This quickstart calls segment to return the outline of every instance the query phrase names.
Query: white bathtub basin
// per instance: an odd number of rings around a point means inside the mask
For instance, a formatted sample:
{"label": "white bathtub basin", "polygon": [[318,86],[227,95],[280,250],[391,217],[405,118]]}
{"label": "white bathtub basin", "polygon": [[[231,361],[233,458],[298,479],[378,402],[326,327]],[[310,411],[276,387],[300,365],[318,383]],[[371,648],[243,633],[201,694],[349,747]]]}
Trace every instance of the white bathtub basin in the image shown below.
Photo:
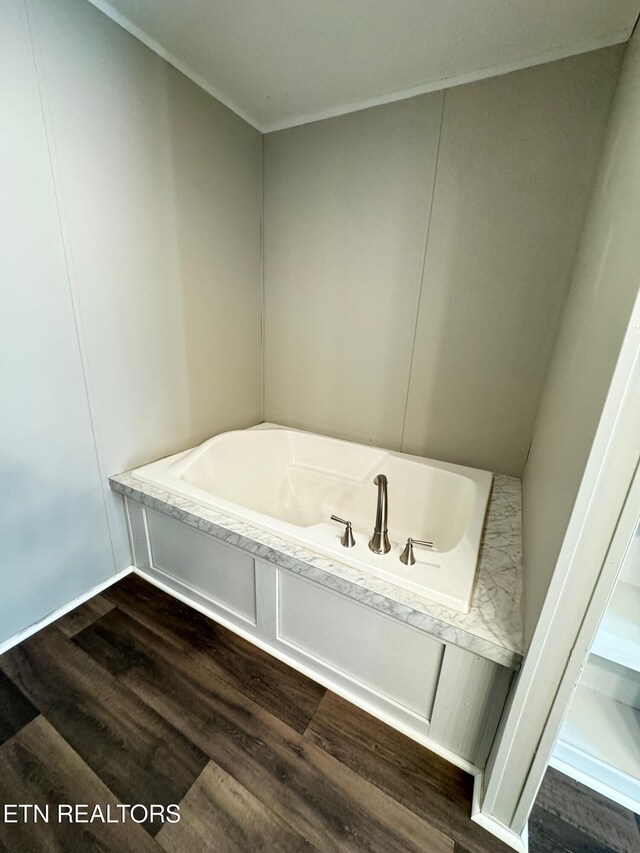
{"label": "white bathtub basin", "polygon": [[[260,427],[218,435],[195,448],[141,467],[131,473],[135,478],[181,496],[289,540],[461,612],[469,611],[485,514],[492,481],[491,473],[267,424]],[[377,493],[372,479],[380,472],[388,477],[388,522],[392,551],[382,556],[369,551],[368,542],[374,529]],[[435,551],[415,546],[416,565],[405,566],[398,559],[408,537],[434,542]],[[352,521],[356,546],[346,549],[339,543],[344,527],[329,520],[332,513]]]}

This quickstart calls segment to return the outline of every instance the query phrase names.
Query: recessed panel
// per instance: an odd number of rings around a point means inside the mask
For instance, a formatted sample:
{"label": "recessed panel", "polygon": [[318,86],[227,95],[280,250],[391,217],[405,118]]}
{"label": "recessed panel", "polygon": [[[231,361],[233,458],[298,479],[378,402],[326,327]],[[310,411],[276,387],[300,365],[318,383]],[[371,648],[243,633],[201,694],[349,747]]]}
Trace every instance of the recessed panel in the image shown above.
{"label": "recessed panel", "polygon": [[430,718],[444,650],[444,646],[420,632],[317,585],[285,572],[278,572],[278,639],[299,649],[426,719]]}
{"label": "recessed panel", "polygon": [[255,563],[251,556],[233,548],[228,547],[203,534],[183,524],[153,512],[146,511],[152,567],[178,579],[206,595],[216,603],[254,624],[256,620]]}

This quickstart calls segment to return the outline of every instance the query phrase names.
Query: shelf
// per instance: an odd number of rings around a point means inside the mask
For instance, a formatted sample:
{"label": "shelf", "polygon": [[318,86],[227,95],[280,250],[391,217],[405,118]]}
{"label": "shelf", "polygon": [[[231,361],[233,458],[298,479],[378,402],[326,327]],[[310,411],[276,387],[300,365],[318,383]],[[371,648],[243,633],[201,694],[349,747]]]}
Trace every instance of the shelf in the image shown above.
{"label": "shelf", "polygon": [[640,709],[624,704],[587,687],[578,687],[563,725],[554,752],[555,763],[561,763],[566,773],[567,766],[577,771],[576,776],[582,781],[591,780],[591,786],[612,796],[624,805],[640,811]]}
{"label": "shelf", "polygon": [[633,583],[619,581],[603,618],[591,650],[594,654],[640,672],[640,586]]}

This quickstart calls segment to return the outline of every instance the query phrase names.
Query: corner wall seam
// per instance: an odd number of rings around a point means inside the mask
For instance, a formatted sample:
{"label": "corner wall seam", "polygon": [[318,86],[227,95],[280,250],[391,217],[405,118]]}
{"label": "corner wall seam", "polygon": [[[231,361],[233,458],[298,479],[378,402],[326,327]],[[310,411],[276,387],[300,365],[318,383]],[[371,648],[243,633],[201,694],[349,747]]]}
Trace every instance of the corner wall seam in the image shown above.
{"label": "corner wall seam", "polygon": [[404,449],[404,440],[414,358],[422,297],[426,268],[426,263],[434,204],[441,146],[446,98],[447,93],[445,89],[443,92],[437,143],[431,190],[431,196],[427,218],[424,240],[424,248],[420,273],[410,357],[407,377],[403,416],[399,448],[402,453]]}
{"label": "corner wall seam", "polygon": [[266,371],[265,367],[266,357],[266,287],[265,264],[265,135],[261,132],[261,207],[260,230],[260,268],[261,290],[261,421],[264,422],[266,417]]}

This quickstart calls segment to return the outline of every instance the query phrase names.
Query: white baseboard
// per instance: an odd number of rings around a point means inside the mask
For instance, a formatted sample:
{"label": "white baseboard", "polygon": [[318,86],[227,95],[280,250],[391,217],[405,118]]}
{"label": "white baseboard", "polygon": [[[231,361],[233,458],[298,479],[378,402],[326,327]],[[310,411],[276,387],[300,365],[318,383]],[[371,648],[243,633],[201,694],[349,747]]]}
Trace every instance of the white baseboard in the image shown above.
{"label": "white baseboard", "polygon": [[134,566],[129,566],[49,614],[45,617],[0,644],[0,654],[2,654],[48,625],[65,615],[131,573]]}
{"label": "white baseboard", "polygon": [[474,781],[471,819],[507,845],[520,853],[528,853],[528,825],[524,827],[522,835],[519,835],[491,816],[481,811],[481,796],[483,781],[483,771],[476,774]]}

